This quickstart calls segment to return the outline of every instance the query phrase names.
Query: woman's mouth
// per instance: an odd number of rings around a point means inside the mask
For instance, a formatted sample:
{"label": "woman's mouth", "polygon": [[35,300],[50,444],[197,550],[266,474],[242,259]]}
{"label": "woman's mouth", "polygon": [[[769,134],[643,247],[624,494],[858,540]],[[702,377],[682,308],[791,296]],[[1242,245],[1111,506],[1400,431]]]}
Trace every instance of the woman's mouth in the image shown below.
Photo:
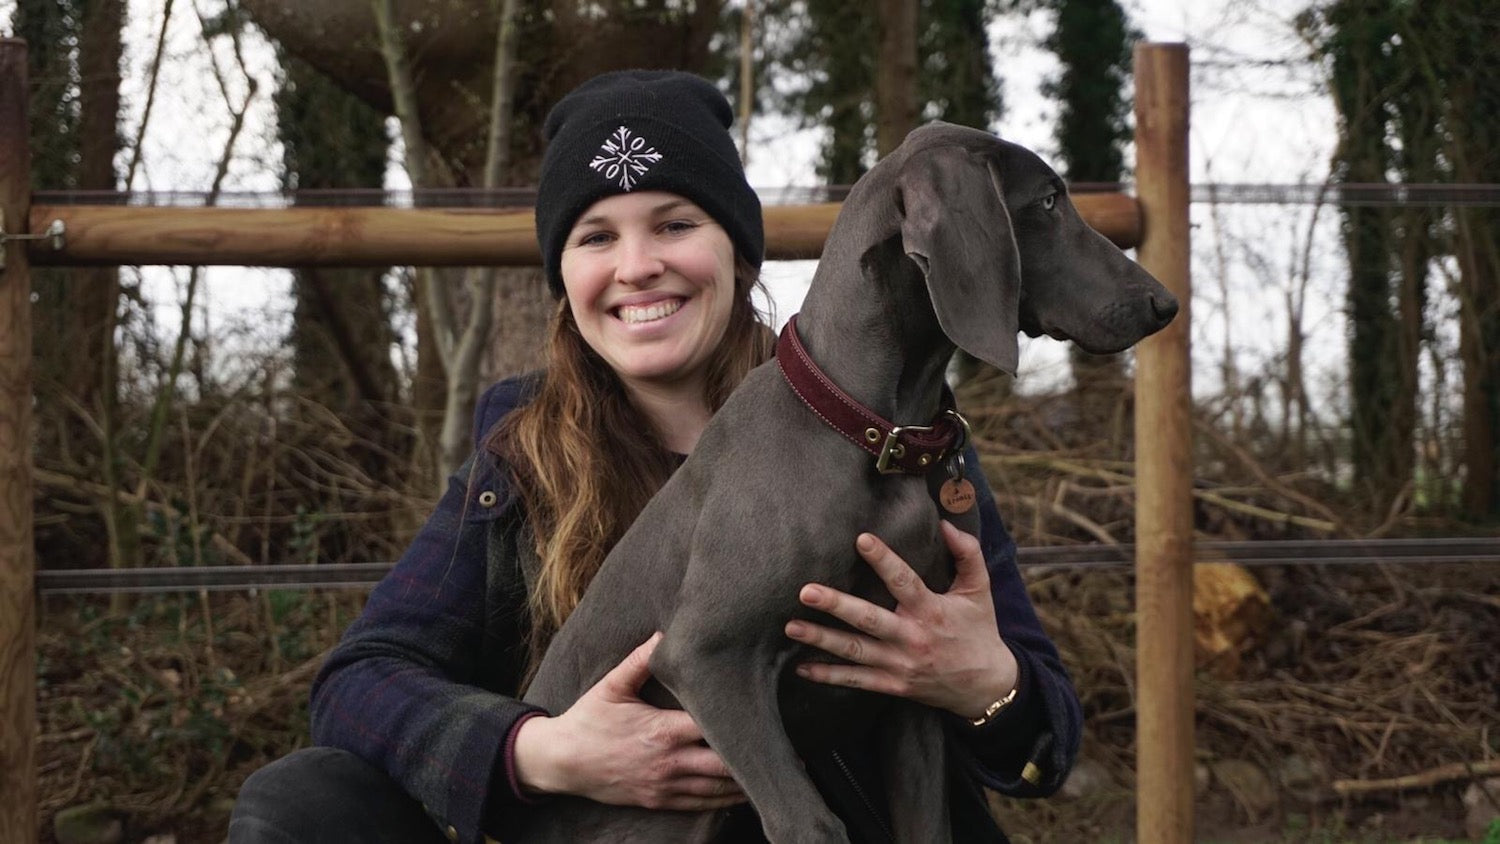
{"label": "woman's mouth", "polygon": [[677,312],[684,303],[684,299],[671,299],[642,305],[622,305],[616,309],[616,314],[619,319],[627,324],[641,324],[663,319]]}

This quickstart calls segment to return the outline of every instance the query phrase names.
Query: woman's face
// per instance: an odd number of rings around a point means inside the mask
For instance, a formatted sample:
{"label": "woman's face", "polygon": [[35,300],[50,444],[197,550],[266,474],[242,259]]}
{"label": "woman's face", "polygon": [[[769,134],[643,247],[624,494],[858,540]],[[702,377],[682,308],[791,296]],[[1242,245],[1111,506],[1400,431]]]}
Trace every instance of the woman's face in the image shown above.
{"label": "woman's face", "polygon": [[596,202],[577,219],[564,245],[560,267],[568,302],[582,337],[632,390],[648,386],[701,388],[710,358],[724,336],[734,299],[733,248],[726,231],[701,208],[679,195],[663,192],[617,194]]}

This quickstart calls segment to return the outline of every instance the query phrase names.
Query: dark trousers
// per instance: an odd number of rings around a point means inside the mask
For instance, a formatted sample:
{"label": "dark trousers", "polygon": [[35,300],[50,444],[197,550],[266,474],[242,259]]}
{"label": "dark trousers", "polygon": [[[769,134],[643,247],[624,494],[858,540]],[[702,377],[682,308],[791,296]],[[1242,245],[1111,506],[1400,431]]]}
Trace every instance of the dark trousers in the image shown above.
{"label": "dark trousers", "polygon": [[447,838],[416,800],[382,771],[347,751],[325,747],[301,749],[264,767],[250,776],[241,788],[229,823],[229,844],[370,844],[374,842],[447,842]]}

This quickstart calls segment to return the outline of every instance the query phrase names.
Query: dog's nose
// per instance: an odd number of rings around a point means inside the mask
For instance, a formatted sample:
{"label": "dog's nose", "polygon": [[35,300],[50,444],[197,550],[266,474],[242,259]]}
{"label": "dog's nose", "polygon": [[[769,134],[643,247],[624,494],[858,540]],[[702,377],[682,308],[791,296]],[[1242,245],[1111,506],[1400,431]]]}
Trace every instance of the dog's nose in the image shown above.
{"label": "dog's nose", "polygon": [[1159,294],[1154,294],[1149,297],[1152,311],[1162,325],[1169,323],[1175,316],[1179,309],[1179,304],[1175,296],[1165,291]]}

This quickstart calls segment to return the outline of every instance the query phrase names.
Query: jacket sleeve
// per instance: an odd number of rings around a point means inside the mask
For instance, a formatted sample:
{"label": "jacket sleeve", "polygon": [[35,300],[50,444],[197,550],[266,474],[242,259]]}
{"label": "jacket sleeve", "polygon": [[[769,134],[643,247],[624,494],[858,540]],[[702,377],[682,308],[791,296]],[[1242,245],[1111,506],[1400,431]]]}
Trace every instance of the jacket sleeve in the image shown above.
{"label": "jacket sleeve", "polygon": [[[1039,797],[1051,794],[1061,786],[1074,762],[1081,736],[1082,714],[1076,691],[1056,649],[1039,622],[1016,564],[1016,547],[999,514],[992,491],[980,470],[972,473],[981,520],[980,537],[988,569],[1000,636],[1016,656],[1019,671],[1016,701],[987,724],[977,728],[957,716],[950,719],[950,734],[972,754],[976,778],[988,787],[1014,797]],[[970,447],[965,461],[968,466],[979,467],[978,456]]]}
{"label": "jacket sleeve", "polygon": [[[538,710],[499,691],[481,687],[487,631],[487,558],[494,521],[514,506],[497,463],[481,449],[450,478],[446,494],[394,568],[374,589],[364,609],[326,660],[311,690],[312,737],[317,744],[345,748],[386,771],[422,804],[455,841],[479,841],[485,820],[518,800],[509,775],[507,746],[517,725]],[[513,404],[512,382],[502,382],[481,398],[476,440]]]}

